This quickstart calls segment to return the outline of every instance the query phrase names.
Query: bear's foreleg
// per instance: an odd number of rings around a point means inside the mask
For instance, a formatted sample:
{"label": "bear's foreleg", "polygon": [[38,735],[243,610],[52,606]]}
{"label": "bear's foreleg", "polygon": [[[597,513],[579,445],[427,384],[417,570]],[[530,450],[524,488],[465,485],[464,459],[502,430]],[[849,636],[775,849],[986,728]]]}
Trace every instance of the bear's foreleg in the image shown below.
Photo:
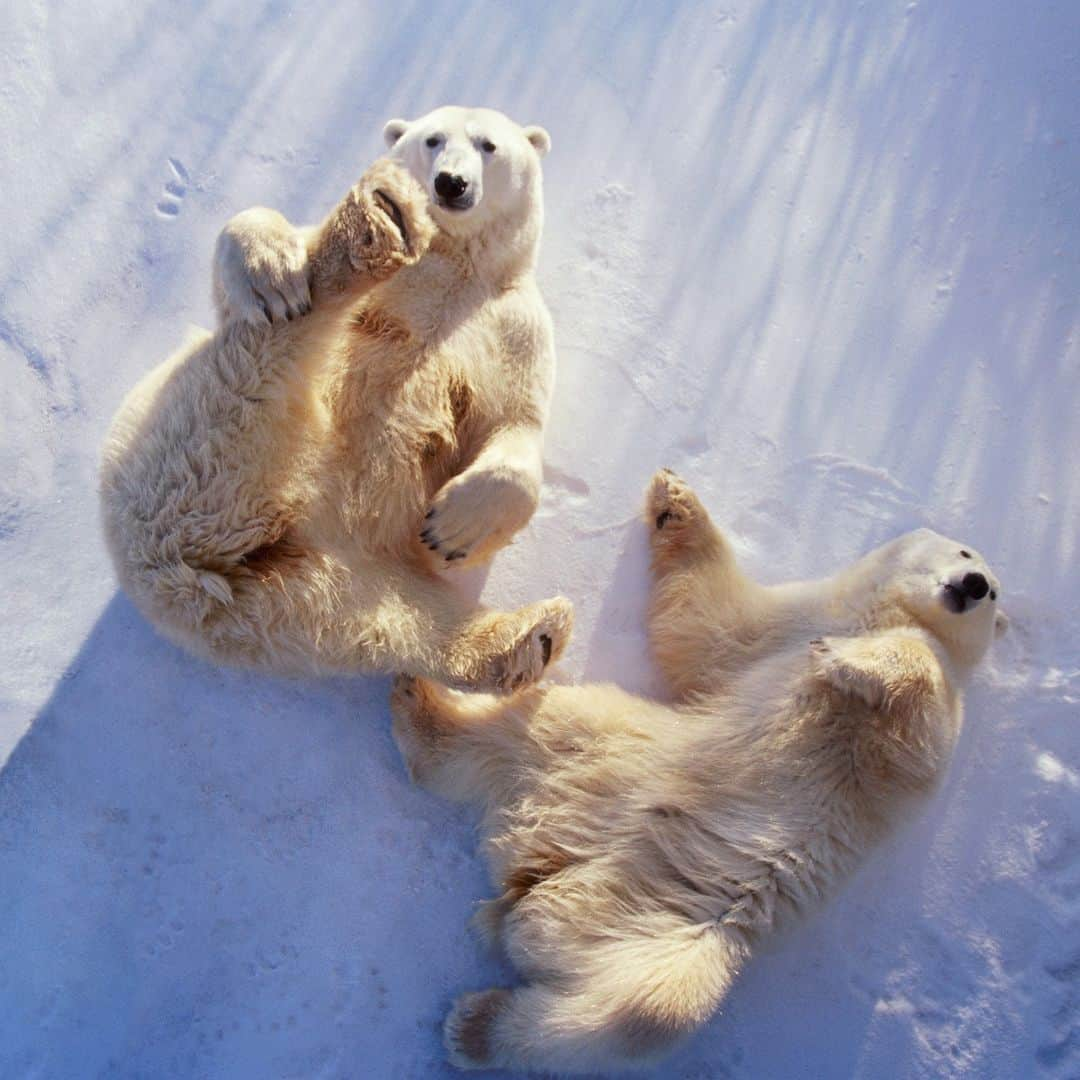
{"label": "bear's foreleg", "polygon": [[717,688],[731,666],[725,660],[734,626],[750,617],[763,591],[739,571],[730,544],[710,519],[702,503],[683,480],[665,468],[655,475],[645,496],[645,520],[649,529],[653,580],[650,603],[649,636],[654,655],[676,698]]}
{"label": "bear's foreleg", "polygon": [[528,523],[538,504],[542,482],[542,429],[538,426],[516,425],[501,429],[489,438],[468,468],[447,482],[434,497],[424,520],[420,538],[430,554],[430,563],[434,568],[470,566],[488,559]]}
{"label": "bear's foreleg", "polygon": [[860,637],[829,637],[811,642],[811,670],[833,692],[848,695],[867,706],[867,717],[849,733],[858,748],[853,757],[863,774],[867,785],[887,783],[908,791],[924,791],[932,787],[947,762],[958,731],[958,716],[941,663],[931,648],[915,634],[889,633]]}
{"label": "bear's foreleg", "polygon": [[883,709],[899,717],[909,717],[944,696],[946,684],[939,661],[931,649],[916,637],[897,634],[885,634],[872,636],[843,638],[829,637],[811,642],[811,653],[814,670],[835,689],[857,696],[872,708]]}
{"label": "bear's foreleg", "polygon": [[263,207],[254,207],[235,215],[226,225],[216,240],[213,268],[213,297],[220,327],[231,321],[242,321],[257,326],[289,320],[308,313],[311,309],[308,246],[318,232],[318,226],[296,228],[279,212]]}

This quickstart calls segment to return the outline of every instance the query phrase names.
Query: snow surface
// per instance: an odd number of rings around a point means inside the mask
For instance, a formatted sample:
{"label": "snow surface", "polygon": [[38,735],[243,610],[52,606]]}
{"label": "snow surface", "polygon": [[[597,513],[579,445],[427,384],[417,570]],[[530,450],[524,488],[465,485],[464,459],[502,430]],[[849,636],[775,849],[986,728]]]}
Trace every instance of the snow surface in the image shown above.
{"label": "snow surface", "polygon": [[1000,574],[1013,627],[968,697],[969,720],[949,781],[926,815],[891,842],[824,914],[751,965],[719,1016],[656,1077],[1074,1077],[1080,1074],[1080,625],[1080,111],[1080,10],[1074,2],[996,0],[549,4],[180,2],[24,0],[7,7],[0,49],[0,596],[0,1077],[448,1077],[437,1030],[453,995],[512,977],[466,928],[473,903],[488,892],[468,814],[409,786],[388,733],[385,678],[295,683],[211,669],[159,640],[115,589],[96,522],[95,471],[101,436],[125,389],[181,339],[186,322],[209,324],[209,252],[223,220],[249,204],[272,204],[299,222],[318,219],[379,151],[382,122],[449,102],[486,104],[551,129],[542,281],[558,330],[560,361],[543,506],[529,530],[478,585],[500,607],[562,591],[577,602],[577,632],[559,676],[656,689],[644,644],[645,538],[635,514],[651,471],[669,464],[693,482],[756,573],[769,580],[826,572],[903,530],[927,523],[983,550]]}

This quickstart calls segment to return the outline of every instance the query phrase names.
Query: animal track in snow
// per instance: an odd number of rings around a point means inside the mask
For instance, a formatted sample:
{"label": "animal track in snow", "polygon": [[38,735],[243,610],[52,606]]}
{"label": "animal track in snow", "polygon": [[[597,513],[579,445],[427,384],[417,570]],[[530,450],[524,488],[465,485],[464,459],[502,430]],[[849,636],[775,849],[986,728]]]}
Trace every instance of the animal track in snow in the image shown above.
{"label": "animal track in snow", "polygon": [[178,158],[169,157],[167,162],[170,175],[163,187],[163,194],[155,206],[159,215],[168,218],[175,218],[179,213],[189,182],[189,174],[186,168]]}
{"label": "animal track in snow", "polygon": [[586,504],[589,491],[588,485],[578,477],[545,463],[541,505],[538,512],[541,517],[560,516],[581,508]]}
{"label": "animal track in snow", "polygon": [[588,496],[590,489],[586,481],[570,473],[549,464],[544,464],[544,486],[562,489],[576,496],[584,497]]}
{"label": "animal track in snow", "polygon": [[[543,496],[536,517],[543,518],[558,517],[573,520],[588,516],[590,487],[582,478],[546,463],[544,469]],[[581,536],[597,535],[624,527],[637,521],[639,515],[635,513],[624,519],[597,526],[573,525],[574,531]]]}
{"label": "animal track in snow", "polygon": [[867,465],[836,454],[824,453],[810,456],[792,466],[788,471],[809,481],[815,480],[821,483],[837,497],[857,505],[866,512],[882,517],[891,517],[897,510],[909,508],[917,503],[917,495],[897,481],[884,469]]}

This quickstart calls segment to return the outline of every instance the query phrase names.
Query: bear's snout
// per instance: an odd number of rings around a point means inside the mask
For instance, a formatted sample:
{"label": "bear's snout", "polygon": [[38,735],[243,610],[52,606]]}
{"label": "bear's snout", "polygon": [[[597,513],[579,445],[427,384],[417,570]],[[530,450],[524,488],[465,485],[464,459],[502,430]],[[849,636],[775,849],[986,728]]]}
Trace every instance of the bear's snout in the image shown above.
{"label": "bear's snout", "polygon": [[987,579],[981,573],[973,572],[966,573],[962,581],[962,586],[967,595],[976,600],[981,599],[989,592],[989,585]]}
{"label": "bear's snout", "polygon": [[448,202],[457,202],[464,196],[469,186],[468,181],[462,176],[445,171],[441,171],[435,176],[434,188],[437,195]]}
{"label": "bear's snout", "polygon": [[966,610],[968,606],[972,606],[985,597],[990,590],[989,583],[983,574],[976,572],[968,572],[957,582],[950,582],[944,585],[944,597],[947,608],[955,613],[960,613]]}

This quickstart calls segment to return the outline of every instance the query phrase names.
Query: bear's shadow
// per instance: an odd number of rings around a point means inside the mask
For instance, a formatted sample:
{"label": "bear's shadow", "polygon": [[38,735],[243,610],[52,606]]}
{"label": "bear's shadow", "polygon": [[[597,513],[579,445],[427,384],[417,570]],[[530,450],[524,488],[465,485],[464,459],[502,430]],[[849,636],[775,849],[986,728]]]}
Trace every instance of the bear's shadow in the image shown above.
{"label": "bear's shadow", "polygon": [[[437,1075],[444,1066],[437,1026],[454,993],[482,981],[505,981],[506,973],[482,953],[466,927],[475,901],[489,892],[475,849],[471,815],[410,786],[390,734],[387,677],[292,681],[218,669],[190,657],[157,636],[126,598],[116,595],[0,774],[0,904],[9,933],[0,951],[0,991],[9,1035],[0,1040],[0,1074],[61,1074],[93,1062],[165,1076],[174,1072],[231,1074],[235,1068],[304,1075],[321,1063],[362,1059],[381,1049],[386,1061],[400,1060],[403,1044],[424,1075]],[[417,1040],[418,1006],[425,1035]]]}

